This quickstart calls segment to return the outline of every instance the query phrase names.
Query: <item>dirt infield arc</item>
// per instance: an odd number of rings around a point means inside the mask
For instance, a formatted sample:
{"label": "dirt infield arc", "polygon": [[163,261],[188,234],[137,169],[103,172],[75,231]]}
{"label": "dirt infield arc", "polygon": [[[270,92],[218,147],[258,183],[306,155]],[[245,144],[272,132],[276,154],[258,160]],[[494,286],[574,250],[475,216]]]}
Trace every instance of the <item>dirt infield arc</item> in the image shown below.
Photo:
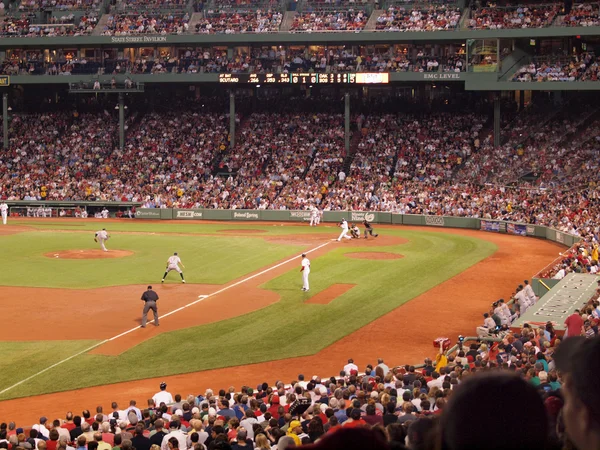
{"label": "dirt infield arc", "polygon": [[[351,334],[315,355],[256,364],[124,383],[0,402],[0,417],[9,417],[23,423],[35,423],[41,412],[52,417],[63,417],[67,410],[79,411],[100,404],[108,406],[111,401],[126,402],[133,398],[140,401],[153,395],[160,381],[167,380],[172,391],[184,394],[202,391],[209,387],[217,388],[232,385],[239,387],[242,383],[251,385],[276,379],[291,380],[301,371],[307,375],[329,375],[337,373],[347,358],[352,356],[360,367],[381,356],[390,364],[419,362],[423,357],[433,353],[431,340],[441,334],[452,336],[468,333],[481,321],[481,314],[489,306],[490,300],[507,295],[507,289],[523,281],[553,259],[562,246],[546,241],[467,230],[443,230],[413,227],[401,227],[406,229],[467,235],[494,242],[498,247],[498,251],[481,262]],[[277,275],[276,270],[256,278],[257,285]],[[187,289],[192,286],[173,285],[172,289]],[[149,326],[144,332],[153,333],[158,332]],[[334,248],[341,244],[333,244],[324,248]],[[139,304],[133,307],[139,315]],[[201,294],[196,284],[195,294]],[[128,347],[136,342],[124,342]],[[107,353],[111,354],[111,348],[104,348]],[[161,322],[160,331],[166,331]],[[282,265],[282,272],[289,269]],[[130,335],[142,335],[137,332]]]}

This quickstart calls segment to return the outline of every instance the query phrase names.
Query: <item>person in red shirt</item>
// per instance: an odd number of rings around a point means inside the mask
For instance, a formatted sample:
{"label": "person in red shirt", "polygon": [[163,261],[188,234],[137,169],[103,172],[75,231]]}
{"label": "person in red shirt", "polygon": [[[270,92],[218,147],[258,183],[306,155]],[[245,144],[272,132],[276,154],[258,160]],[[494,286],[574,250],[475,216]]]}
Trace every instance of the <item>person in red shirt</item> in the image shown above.
{"label": "person in red shirt", "polygon": [[73,422],[73,414],[70,410],[66,415],[66,420],[62,426],[64,428],[70,431],[74,429],[76,426]]}
{"label": "person in red shirt", "polygon": [[271,414],[273,418],[279,419],[279,412],[278,412],[280,404],[279,396],[275,394],[273,394],[271,398],[270,405],[270,406],[267,411]]}
{"label": "person in red shirt", "polygon": [[566,319],[564,323],[567,328],[566,337],[581,336],[584,322],[580,315],[580,311],[578,309]]}
{"label": "person in red shirt", "polygon": [[58,445],[59,434],[57,430],[56,429],[52,429],[49,433],[49,439],[46,443],[46,449],[49,450],[56,450],[56,449]]}
{"label": "person in red shirt", "polygon": [[344,421],[343,428],[352,428],[365,426],[369,426],[367,422],[361,418],[361,413],[360,409],[352,409],[350,416],[351,421],[349,420],[345,422]]}

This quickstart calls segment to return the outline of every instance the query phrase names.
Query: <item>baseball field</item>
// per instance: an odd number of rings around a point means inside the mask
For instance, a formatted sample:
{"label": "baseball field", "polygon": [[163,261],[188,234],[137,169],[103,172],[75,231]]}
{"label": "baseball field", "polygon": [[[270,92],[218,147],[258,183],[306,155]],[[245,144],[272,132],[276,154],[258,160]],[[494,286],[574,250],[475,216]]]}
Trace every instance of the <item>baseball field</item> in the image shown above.
{"label": "baseball field", "polygon": [[[472,334],[492,300],[509,295],[514,286],[553,260],[560,245],[535,239],[465,230],[444,230],[398,226],[376,227],[381,237],[335,242],[340,230],[331,223],[315,227],[269,223],[218,223],[170,221],[21,219],[0,228],[3,263],[0,272],[0,304],[5,324],[0,333],[0,413],[24,420],[35,418],[19,415],[19,405],[27,404],[30,415],[36,402],[60,417],[68,409],[149,397],[156,390],[157,380],[168,380],[175,392],[186,394],[206,389],[281,379],[288,382],[299,373],[327,375],[338,373],[346,358],[353,357],[361,366],[383,356],[389,364],[416,363],[432,353],[432,340],[438,336]],[[160,327],[139,328],[143,304],[139,297],[150,284],[159,295]],[[185,285],[173,271],[161,285],[166,259],[177,251],[184,264]],[[301,291],[300,254],[305,252],[311,261],[310,292]],[[94,241],[94,232],[104,228],[111,234],[105,254]]]}

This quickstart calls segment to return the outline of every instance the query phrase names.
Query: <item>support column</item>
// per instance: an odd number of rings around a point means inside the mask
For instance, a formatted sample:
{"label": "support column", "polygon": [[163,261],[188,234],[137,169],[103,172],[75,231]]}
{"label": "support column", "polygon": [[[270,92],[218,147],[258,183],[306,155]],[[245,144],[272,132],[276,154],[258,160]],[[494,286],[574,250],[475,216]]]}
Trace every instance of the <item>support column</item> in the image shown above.
{"label": "support column", "polygon": [[3,93],[3,145],[4,149],[8,149],[9,145],[8,124],[8,93],[4,92],[6,93]]}
{"label": "support column", "polygon": [[500,128],[501,119],[500,97],[496,96],[494,99],[494,119],[493,117],[494,123],[494,147],[499,147],[501,143],[501,138],[500,134],[501,126]]}
{"label": "support column", "polygon": [[119,111],[119,140],[120,150],[124,149],[125,139],[125,129],[124,106],[124,94],[119,92],[118,96],[119,104],[118,103]]}
{"label": "support column", "polygon": [[236,123],[235,116],[235,96],[233,90],[229,95],[230,105],[230,128],[229,132],[230,136],[230,148],[234,148],[235,144]]}
{"label": "support column", "polygon": [[345,156],[348,156],[350,152],[350,101],[349,92],[345,92],[345,107],[344,111],[345,119]]}

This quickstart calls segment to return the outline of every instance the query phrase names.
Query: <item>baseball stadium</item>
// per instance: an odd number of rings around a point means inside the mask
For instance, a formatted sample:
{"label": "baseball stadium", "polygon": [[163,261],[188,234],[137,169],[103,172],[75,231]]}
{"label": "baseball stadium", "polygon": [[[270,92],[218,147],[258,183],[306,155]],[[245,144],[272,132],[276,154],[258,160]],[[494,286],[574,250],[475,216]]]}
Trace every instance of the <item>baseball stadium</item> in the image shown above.
{"label": "baseball stadium", "polygon": [[415,0],[0,0],[0,85],[3,145],[0,151],[0,310],[0,450],[128,450],[445,449],[600,449],[599,223],[600,115],[600,3],[587,2]]}

